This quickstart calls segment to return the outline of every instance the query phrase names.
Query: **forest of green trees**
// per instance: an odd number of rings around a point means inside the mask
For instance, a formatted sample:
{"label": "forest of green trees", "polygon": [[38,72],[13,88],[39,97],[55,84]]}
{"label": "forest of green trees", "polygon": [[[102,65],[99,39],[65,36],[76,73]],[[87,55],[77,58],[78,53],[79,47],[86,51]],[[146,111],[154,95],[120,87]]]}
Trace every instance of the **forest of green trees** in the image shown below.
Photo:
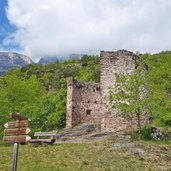
{"label": "forest of green trees", "polygon": [[[70,60],[63,62],[56,62],[45,65],[33,64],[23,67],[20,69],[11,69],[4,75],[0,77],[0,139],[2,140],[4,127],[3,129],[3,124],[10,120],[10,113],[15,111],[20,113],[25,116],[28,116],[31,120],[31,125],[32,133],[36,131],[47,131],[59,129],[65,127],[66,101],[66,78],[71,76],[80,81],[91,82],[100,82],[100,60],[98,56],[88,56],[84,55],[81,59]],[[153,95],[151,101],[153,104],[151,110],[156,125],[162,127],[171,127],[171,52],[169,51],[168,51],[153,55],[147,54],[140,55],[145,59],[145,61],[148,66],[148,76],[150,89],[153,89]]]}
{"label": "forest of green trees", "polygon": [[15,111],[20,113],[24,116],[30,117],[31,121],[31,126],[32,134],[36,131],[46,131],[59,129],[65,127],[66,101],[66,78],[71,76],[80,81],[92,82],[99,82],[100,76],[99,56],[85,56],[80,59],[71,60],[63,62],[57,62],[46,64],[48,65],[33,64],[26,66],[20,69],[13,69],[9,70],[6,74],[0,77],[0,138],[2,141],[3,132],[4,128],[3,127],[4,123],[10,120],[10,113]]}

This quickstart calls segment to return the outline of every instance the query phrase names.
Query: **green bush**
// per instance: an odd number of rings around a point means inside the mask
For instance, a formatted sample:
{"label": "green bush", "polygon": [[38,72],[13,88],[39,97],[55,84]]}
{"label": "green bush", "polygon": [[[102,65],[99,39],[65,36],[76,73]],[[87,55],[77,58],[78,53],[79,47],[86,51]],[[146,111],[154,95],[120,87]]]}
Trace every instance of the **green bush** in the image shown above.
{"label": "green bush", "polygon": [[147,125],[143,127],[141,133],[141,138],[145,140],[153,140],[153,138],[151,134],[151,127],[148,125]]}

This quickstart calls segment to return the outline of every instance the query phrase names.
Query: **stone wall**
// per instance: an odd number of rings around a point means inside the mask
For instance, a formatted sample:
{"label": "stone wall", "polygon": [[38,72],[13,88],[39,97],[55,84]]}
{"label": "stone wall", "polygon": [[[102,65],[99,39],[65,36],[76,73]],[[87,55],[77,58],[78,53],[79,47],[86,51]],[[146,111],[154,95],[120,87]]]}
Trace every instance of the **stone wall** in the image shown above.
{"label": "stone wall", "polygon": [[95,83],[81,83],[77,81],[72,78],[69,78],[67,82],[67,116],[66,127],[69,128],[70,128],[80,123],[86,122],[97,123],[101,123],[102,113],[101,89],[99,84]]}
{"label": "stone wall", "polygon": [[100,81],[101,85],[102,95],[106,103],[107,101],[108,103],[108,94],[109,88],[110,86],[114,86],[115,82],[115,74],[122,72],[124,74],[131,74],[135,69],[135,62],[138,58],[138,56],[137,56],[131,52],[124,50],[120,50],[115,52],[111,51],[101,51],[100,56],[100,62],[101,70]]}
{"label": "stone wall", "polygon": [[139,57],[134,54],[131,52],[124,50],[118,50],[120,51],[112,52],[114,51],[110,51],[104,52],[106,51],[101,51],[100,56],[101,74],[100,78],[101,78],[100,84],[101,82],[102,100],[103,102],[106,107],[102,115],[102,124],[101,126],[102,130],[107,131],[116,131],[123,130],[129,128],[127,127],[132,128],[136,127],[135,120],[131,122],[125,119],[120,115],[120,111],[117,109],[112,109],[109,104],[109,87],[114,86],[115,84],[115,74],[121,73],[126,74],[130,74],[135,70]]}
{"label": "stone wall", "polygon": [[[69,78],[67,84],[67,105],[66,124],[66,128],[70,128],[80,123],[87,122],[96,123],[100,123],[102,131],[118,131],[126,129],[131,129],[137,127],[137,122],[136,117],[131,121],[126,120],[120,115],[120,111],[117,109],[112,109],[109,104],[109,87],[114,86],[115,84],[115,74],[119,73],[130,74],[137,68],[137,64],[140,59],[138,56],[131,52],[124,50],[120,50],[115,52],[111,51],[101,51],[100,56],[100,63],[101,67],[100,78],[100,84],[94,83],[82,83],[77,81],[72,78]],[[142,123],[144,124],[146,119],[142,119]]]}

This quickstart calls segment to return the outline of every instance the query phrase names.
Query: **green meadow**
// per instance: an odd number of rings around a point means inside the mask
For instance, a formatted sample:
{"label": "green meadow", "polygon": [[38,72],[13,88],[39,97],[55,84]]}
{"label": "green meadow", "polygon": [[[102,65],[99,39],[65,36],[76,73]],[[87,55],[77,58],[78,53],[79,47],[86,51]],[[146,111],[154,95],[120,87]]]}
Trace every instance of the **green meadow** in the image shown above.
{"label": "green meadow", "polygon": [[[126,149],[114,149],[113,146],[114,140],[106,140],[102,142],[73,143],[69,143],[57,144],[45,146],[34,147],[30,144],[26,145],[19,145],[18,167],[18,171],[39,171],[37,170],[46,171],[116,171],[144,171],[171,170],[171,143],[156,142],[144,141],[136,141],[135,145],[142,148],[145,152],[145,155],[141,156],[136,155],[132,154]],[[11,171],[12,166],[13,145],[9,146],[0,146],[0,171]]]}

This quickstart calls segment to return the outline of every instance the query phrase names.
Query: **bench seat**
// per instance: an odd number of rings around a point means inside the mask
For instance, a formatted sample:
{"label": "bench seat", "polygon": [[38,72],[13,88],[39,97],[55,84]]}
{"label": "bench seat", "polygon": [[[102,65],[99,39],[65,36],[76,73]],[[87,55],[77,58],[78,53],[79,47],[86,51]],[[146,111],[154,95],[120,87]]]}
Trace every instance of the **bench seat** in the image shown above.
{"label": "bench seat", "polygon": [[[30,143],[39,144],[44,144],[42,143],[49,144],[53,144],[56,140],[56,138],[57,132],[36,132],[35,131],[34,136],[38,138],[36,139],[32,139],[29,141]],[[41,137],[50,137],[48,138],[39,138]]]}

